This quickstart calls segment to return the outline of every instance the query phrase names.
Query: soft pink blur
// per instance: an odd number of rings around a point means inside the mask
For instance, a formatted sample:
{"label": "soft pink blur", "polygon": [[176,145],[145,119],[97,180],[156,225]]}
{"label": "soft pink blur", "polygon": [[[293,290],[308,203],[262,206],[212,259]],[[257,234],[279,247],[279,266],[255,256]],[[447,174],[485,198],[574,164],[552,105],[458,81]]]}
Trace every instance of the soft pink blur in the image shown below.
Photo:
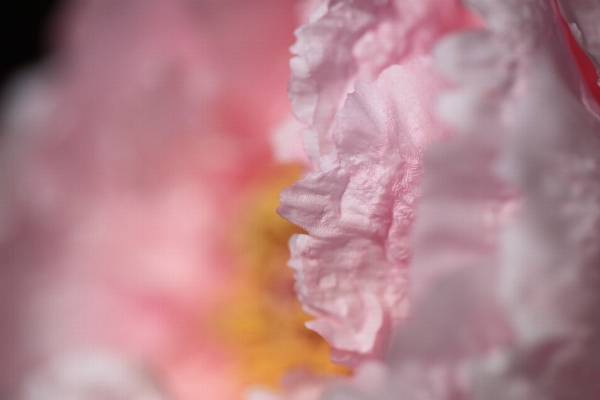
{"label": "soft pink blur", "polygon": [[228,379],[230,364],[203,333],[200,320],[226,286],[232,260],[227,247],[238,199],[254,176],[272,160],[269,137],[273,130],[289,113],[286,92],[289,52],[298,18],[293,0],[207,1],[71,1],[60,10],[53,29],[54,47],[51,58],[22,77],[7,100],[1,149],[0,240],[1,274],[0,388],[13,389],[25,375],[56,356],[82,351],[114,351],[148,365],[166,381],[166,390],[178,399],[231,397],[239,389]]}

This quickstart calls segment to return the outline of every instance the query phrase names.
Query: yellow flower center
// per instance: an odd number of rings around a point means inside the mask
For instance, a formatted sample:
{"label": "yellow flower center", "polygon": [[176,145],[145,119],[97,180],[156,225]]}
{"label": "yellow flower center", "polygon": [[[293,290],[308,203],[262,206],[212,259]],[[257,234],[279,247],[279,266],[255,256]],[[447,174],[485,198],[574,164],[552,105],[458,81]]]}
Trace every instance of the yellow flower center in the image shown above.
{"label": "yellow flower center", "polygon": [[271,168],[253,189],[242,207],[244,211],[236,228],[234,246],[240,261],[239,271],[234,279],[234,293],[218,310],[215,320],[218,335],[227,347],[233,350],[243,382],[249,385],[259,385],[276,388],[285,374],[295,370],[303,370],[319,376],[344,375],[348,373],[346,369],[331,363],[329,353],[329,345],[320,336],[306,328],[303,324],[311,318],[302,311],[293,289],[294,278],[291,269],[286,266],[289,255],[287,243],[292,234],[303,232],[299,228],[278,216],[275,211],[279,203],[279,192],[297,180],[301,173],[301,166],[279,165]]}

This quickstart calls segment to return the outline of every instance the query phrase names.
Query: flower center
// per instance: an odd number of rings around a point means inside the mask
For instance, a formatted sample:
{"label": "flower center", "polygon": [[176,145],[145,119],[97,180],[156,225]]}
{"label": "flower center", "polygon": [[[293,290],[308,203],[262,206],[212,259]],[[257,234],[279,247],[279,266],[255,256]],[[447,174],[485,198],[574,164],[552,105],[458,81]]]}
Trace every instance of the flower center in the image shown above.
{"label": "flower center", "polygon": [[328,343],[317,334],[307,329],[303,324],[311,318],[303,312],[293,289],[294,280],[292,270],[286,266],[289,255],[287,243],[292,234],[303,231],[277,215],[275,210],[279,204],[279,191],[297,181],[301,173],[301,167],[294,165],[278,165],[270,167],[257,184],[253,186],[242,208],[244,212],[237,223],[234,236],[234,247],[239,259],[239,269],[234,280],[232,294],[219,309],[215,321],[219,338],[234,352],[242,379],[247,384],[277,388],[285,374],[297,370],[323,376],[347,374],[347,370],[331,363]]}

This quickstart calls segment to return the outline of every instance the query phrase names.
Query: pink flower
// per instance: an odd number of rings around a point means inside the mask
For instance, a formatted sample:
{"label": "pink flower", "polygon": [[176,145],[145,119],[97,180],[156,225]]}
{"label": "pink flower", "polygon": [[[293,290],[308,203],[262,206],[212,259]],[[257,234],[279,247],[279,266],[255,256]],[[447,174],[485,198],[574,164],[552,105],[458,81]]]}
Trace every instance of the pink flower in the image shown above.
{"label": "pink flower", "polygon": [[[8,103],[2,141],[0,216],[2,320],[0,335],[0,387],[10,391],[22,386],[25,400],[87,396],[97,390],[148,394],[181,400],[202,398],[223,399],[238,398],[248,385],[260,384],[243,375],[247,369],[239,348],[227,345],[214,314],[237,310],[229,297],[248,287],[259,290],[241,279],[249,275],[247,241],[273,257],[267,261],[282,268],[282,288],[273,287],[264,297],[280,292],[292,300],[285,264],[285,235],[274,244],[260,242],[270,234],[289,234],[290,226],[274,223],[276,204],[264,204],[274,218],[252,221],[253,204],[270,190],[275,195],[284,184],[272,154],[271,134],[289,113],[285,90],[288,73],[288,48],[297,19],[294,1],[162,1],[72,2],[63,7],[55,26],[52,57],[20,78]],[[326,345],[310,332],[291,341],[275,327],[269,330],[291,343],[311,341],[317,345],[302,350],[304,359],[326,352]],[[267,352],[255,370],[271,368],[262,374],[278,379],[277,361]],[[240,245],[238,233],[254,223],[257,230]],[[264,311],[256,298],[244,305]],[[259,282],[266,285],[272,276],[264,272]],[[281,309],[295,309],[290,299]],[[281,359],[294,365],[293,355]],[[146,386],[156,380],[158,388]]]}
{"label": "pink flower", "polygon": [[[353,382],[330,389],[323,399],[596,399],[600,393],[598,268],[600,225],[600,187],[598,183],[600,156],[600,109],[571,55],[557,4],[536,0],[470,0],[461,12],[455,2],[431,2],[431,13],[449,18],[454,29],[435,31],[424,22],[410,29],[393,28],[412,21],[405,10],[427,9],[428,2],[328,1],[301,32],[314,32],[297,43],[296,84],[290,91],[298,116],[310,126],[305,140],[318,169],[282,194],[280,213],[309,232],[290,241],[299,295],[306,310],[317,318],[310,326],[326,338],[338,352],[351,357],[337,360],[358,366]],[[600,7],[591,1],[559,2],[573,35],[597,65],[597,17]],[[430,40],[422,54],[405,50],[380,62],[381,50],[360,58],[360,40],[374,40],[373,48],[419,49],[422,36]],[[373,75],[360,75],[370,60],[378,66]],[[464,17],[467,11],[481,16],[484,27]],[[386,362],[363,361],[374,356]],[[355,91],[346,96],[352,83]]]}

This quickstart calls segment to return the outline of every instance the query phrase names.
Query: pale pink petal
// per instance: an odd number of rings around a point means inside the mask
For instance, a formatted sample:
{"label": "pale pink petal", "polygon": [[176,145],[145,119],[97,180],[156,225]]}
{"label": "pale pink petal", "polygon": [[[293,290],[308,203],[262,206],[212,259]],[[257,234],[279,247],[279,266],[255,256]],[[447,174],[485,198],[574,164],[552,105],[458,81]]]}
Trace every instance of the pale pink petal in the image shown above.
{"label": "pale pink petal", "polygon": [[305,132],[305,147],[316,168],[319,169],[319,156],[329,154],[335,147],[332,137],[335,127],[335,115],[342,107],[347,93],[352,92],[355,79],[373,81],[386,67],[429,53],[436,40],[441,36],[457,28],[478,25],[477,21],[455,0],[442,1],[362,0],[344,0],[340,1],[326,0],[312,14],[308,23],[296,31],[297,41],[291,50],[296,56],[291,60],[292,74],[289,93],[294,114],[309,127]]}
{"label": "pale pink petal", "polygon": [[291,188],[282,192],[280,214],[307,230],[311,236],[299,235],[291,240],[292,259],[290,263],[296,274],[298,294],[306,310],[318,318],[307,325],[321,334],[338,350],[365,355],[378,353],[377,346],[385,343],[385,331],[406,318],[406,269],[410,254],[408,234],[413,218],[419,178],[421,153],[429,142],[444,135],[444,129],[432,119],[433,96],[445,85],[432,74],[430,57],[422,57],[404,65],[391,67],[383,72],[376,83],[357,82],[355,93],[349,95],[345,106],[338,115],[338,128],[334,134],[337,148],[332,154],[321,159],[322,171],[312,173]]}
{"label": "pale pink petal", "polygon": [[[555,14],[551,7],[536,1],[508,3],[492,7],[483,1],[476,4],[489,20],[490,30],[486,33],[464,33],[448,39],[438,47],[438,62],[460,86],[441,98],[440,111],[443,118],[455,127],[456,136],[450,143],[434,145],[426,158],[423,191],[415,233],[415,256],[410,270],[417,303],[440,295],[434,281],[446,281],[445,285],[465,274],[479,276],[476,280],[461,278],[464,295],[473,295],[472,303],[488,304],[488,317],[495,315],[488,323],[502,324],[502,319],[510,324],[514,343],[518,345],[541,342],[561,334],[570,317],[576,318],[574,309],[580,309],[581,279],[586,264],[585,257],[594,257],[576,242],[594,234],[593,223],[582,220],[596,217],[598,204],[594,204],[594,149],[599,145],[593,135],[599,124],[583,103],[577,73],[560,38],[560,28],[554,24]],[[480,332],[481,318],[470,318],[456,300],[450,324],[461,324],[453,328],[446,326],[445,347],[461,345],[451,339],[453,330]],[[486,60],[473,60],[469,68],[449,67],[449,60],[472,54],[474,49],[493,48]],[[481,85],[479,77],[487,74],[496,77]],[[581,194],[574,188],[586,187]]]}
{"label": "pale pink petal", "polygon": [[[540,0],[504,1],[470,0],[470,6],[484,16],[489,29],[462,32],[442,40],[436,47],[436,66],[456,86],[439,98],[439,118],[452,128],[452,138],[435,142],[425,152],[422,178],[413,193],[420,194],[410,249],[410,321],[399,325],[377,385],[363,385],[359,372],[352,382],[329,388],[323,399],[451,399],[522,400],[595,399],[600,392],[599,287],[598,272],[600,223],[600,122],[594,104],[567,49],[556,5]],[[337,253],[324,243],[345,234],[343,244],[378,235],[387,226],[384,219],[361,219],[371,202],[345,213],[341,206],[353,180],[343,173],[357,167],[372,147],[386,149],[375,136],[363,141],[339,119],[334,136],[336,148],[330,157],[321,157],[322,172],[310,175],[283,195],[284,212],[310,231],[311,236],[294,239],[292,266],[297,270],[300,294],[310,309],[315,299],[331,306],[315,312],[319,329],[335,346],[348,344],[324,329],[340,303],[352,308],[348,294],[325,289],[318,279],[329,281],[330,265],[360,264],[353,248]],[[569,19],[598,13],[592,2],[574,2],[565,7]],[[365,290],[371,282],[349,267],[346,280]],[[379,309],[373,306],[371,317],[349,312],[345,320],[368,321],[378,318]],[[385,113],[386,106],[376,97],[370,97],[362,105]],[[343,157],[348,142],[362,151],[347,162]],[[371,272],[386,266],[387,260],[371,256]],[[594,27],[583,21],[581,30],[593,43]],[[363,88],[359,85],[346,104],[347,110]],[[378,190],[362,184],[365,199]],[[372,166],[369,175],[375,183],[381,171]],[[353,286],[343,280],[332,280],[341,288]],[[394,164],[385,162],[385,169],[397,175]],[[362,114],[353,111],[358,126]],[[379,84],[392,67],[378,77]],[[284,210],[291,203],[295,211]],[[593,55],[594,45],[586,44]],[[377,132],[375,123],[368,132]],[[378,153],[387,162],[385,151]],[[313,288],[312,298],[305,295]]]}
{"label": "pale pink petal", "polygon": [[[410,266],[413,305],[411,322],[400,329],[389,357],[389,380],[375,390],[366,392],[354,386],[333,390],[331,399],[341,390],[350,391],[356,398],[383,399],[391,398],[456,399],[507,399],[534,400],[598,398],[600,367],[598,271],[600,224],[600,122],[588,105],[588,96],[566,49],[555,10],[543,1],[473,2],[489,22],[489,31],[460,33],[437,46],[438,64],[459,86],[441,98],[440,115],[453,126],[455,135],[451,141],[434,144],[425,156],[423,181],[414,238],[414,259]],[[462,66],[457,60],[472,60]]]}
{"label": "pale pink petal", "polygon": [[422,150],[431,142],[444,136],[444,129],[434,118],[434,98],[446,84],[432,71],[430,51],[435,41],[453,29],[478,25],[478,21],[456,2],[331,1],[323,3],[314,13],[309,23],[297,31],[298,40],[293,49],[297,56],[292,61],[290,95],[295,113],[310,127],[305,134],[305,146],[317,170],[282,195],[281,215],[307,230],[310,236],[297,236],[291,241],[292,259],[290,264],[296,273],[298,294],[307,311],[318,318],[307,325],[322,335],[333,345],[335,360],[352,366],[357,360],[357,356],[377,356],[386,344],[388,333],[406,317],[406,269],[410,256],[408,237],[414,216],[415,201],[419,193],[419,179]]}
{"label": "pale pink petal", "polygon": [[141,400],[164,400],[168,398],[154,380],[149,372],[142,367],[134,363],[113,354],[99,353],[90,353],[53,360],[30,377],[24,386],[20,399],[25,400],[83,400],[106,399]]}

